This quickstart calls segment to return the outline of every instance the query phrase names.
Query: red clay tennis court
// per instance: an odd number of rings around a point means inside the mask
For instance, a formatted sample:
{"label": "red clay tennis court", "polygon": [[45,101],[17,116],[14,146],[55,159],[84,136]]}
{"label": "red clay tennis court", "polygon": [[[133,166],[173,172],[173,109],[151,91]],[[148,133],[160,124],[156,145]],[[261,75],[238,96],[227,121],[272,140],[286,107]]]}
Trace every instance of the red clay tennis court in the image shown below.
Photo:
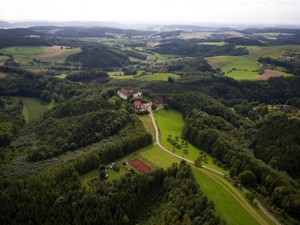
{"label": "red clay tennis court", "polygon": [[150,167],[146,164],[145,163],[138,159],[131,159],[133,160],[129,160],[128,163],[140,172],[143,173],[149,171],[151,171],[151,167]]}

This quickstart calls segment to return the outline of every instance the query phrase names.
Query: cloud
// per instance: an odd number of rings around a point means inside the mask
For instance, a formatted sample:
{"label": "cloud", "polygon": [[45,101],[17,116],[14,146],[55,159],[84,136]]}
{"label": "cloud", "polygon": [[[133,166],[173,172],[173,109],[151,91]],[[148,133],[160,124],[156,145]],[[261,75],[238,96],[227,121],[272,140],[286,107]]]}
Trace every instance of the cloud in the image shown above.
{"label": "cloud", "polygon": [[300,6],[300,1],[296,0],[204,0],[153,0],[149,1],[141,0],[75,0],[71,1],[63,0],[11,0],[2,2],[0,9],[0,20],[37,20],[60,21],[82,20],[83,21],[109,21],[126,22],[130,21],[142,23],[145,22],[162,23],[183,22],[206,23],[208,22],[219,23],[259,23],[288,24],[286,23],[300,24],[300,16],[299,12]]}

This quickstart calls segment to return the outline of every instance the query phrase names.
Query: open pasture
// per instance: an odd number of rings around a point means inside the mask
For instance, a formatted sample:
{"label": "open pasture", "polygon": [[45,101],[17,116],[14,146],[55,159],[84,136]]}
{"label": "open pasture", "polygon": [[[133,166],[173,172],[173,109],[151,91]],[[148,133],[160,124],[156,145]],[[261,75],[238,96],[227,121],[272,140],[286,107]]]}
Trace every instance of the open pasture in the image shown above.
{"label": "open pasture", "polygon": [[[80,52],[80,49],[78,48],[71,49],[65,46],[19,46],[17,47],[12,47],[1,49],[0,52],[6,54],[11,54],[16,62],[26,69],[33,69],[42,70],[49,66],[47,63],[63,63],[67,56]],[[37,62],[40,60],[42,62]],[[1,58],[0,61],[1,64]],[[38,71],[33,71],[36,72]]]}
{"label": "open pasture", "polygon": [[50,110],[54,107],[55,103],[56,102],[47,103],[43,102],[39,99],[36,98],[20,97],[23,103],[23,115],[27,123],[40,119],[44,113]]}
{"label": "open pasture", "polygon": [[[174,153],[181,156],[193,161],[197,159],[200,155],[201,150],[188,143],[188,154],[185,154],[183,149],[176,149],[178,148],[172,146],[170,142],[167,140],[170,134],[174,140],[177,136],[178,138],[178,143],[181,143],[182,139],[181,140],[181,135],[184,124],[183,117],[181,113],[177,111],[173,110],[161,110],[154,114],[155,118],[155,119],[160,130],[160,139],[163,146],[164,146],[171,151],[174,151]],[[208,155],[206,156],[207,160],[207,161],[202,163],[204,164],[221,171],[224,173],[228,174],[228,172],[214,164],[213,162],[213,158]]]}
{"label": "open pasture", "polygon": [[5,61],[9,58],[6,56],[0,56],[0,66],[3,66]]}
{"label": "open pasture", "polygon": [[207,57],[206,59],[210,65],[214,68],[221,68],[222,72],[224,72],[226,76],[228,76],[238,80],[249,79],[254,79],[259,75],[257,71],[258,71],[261,66],[257,61],[259,57],[281,58],[282,54],[286,52],[300,52],[300,46],[292,45],[287,45],[283,46],[237,46],[240,47],[245,47],[249,50],[249,54],[241,56],[223,56]]}
{"label": "open pasture", "polygon": [[159,80],[163,81],[167,81],[168,79],[168,77],[172,77],[172,78],[176,79],[180,78],[180,76],[176,74],[172,73],[156,73],[149,75],[145,75],[137,78],[135,78],[139,80],[150,81]]}

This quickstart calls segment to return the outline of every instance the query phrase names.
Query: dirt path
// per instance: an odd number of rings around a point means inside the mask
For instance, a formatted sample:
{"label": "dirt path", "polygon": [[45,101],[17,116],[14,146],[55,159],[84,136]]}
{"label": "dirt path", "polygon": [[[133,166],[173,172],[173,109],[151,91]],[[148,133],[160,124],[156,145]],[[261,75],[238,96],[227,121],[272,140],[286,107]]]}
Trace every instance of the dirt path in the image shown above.
{"label": "dirt path", "polygon": [[[207,169],[206,174],[212,177],[217,182],[221,185],[248,211],[259,223],[264,224],[270,224],[262,218],[258,213],[247,201],[232,185],[228,185],[224,186],[224,179],[221,179],[220,175],[222,176],[226,175],[220,171],[204,165],[201,167]],[[159,137],[159,130],[155,121],[152,110],[150,109],[149,108],[150,115],[153,125],[155,129],[155,135],[156,143],[161,149],[178,158],[184,160],[189,163],[193,165],[195,168],[200,169],[196,167],[195,167],[193,161],[180,156],[172,152],[161,145]],[[258,207],[273,223],[277,225],[281,225],[281,223],[270,213],[268,211],[257,199],[254,199],[254,202],[256,202]],[[250,192],[249,190],[243,187],[242,190],[245,192]],[[200,170],[203,172],[206,170]]]}

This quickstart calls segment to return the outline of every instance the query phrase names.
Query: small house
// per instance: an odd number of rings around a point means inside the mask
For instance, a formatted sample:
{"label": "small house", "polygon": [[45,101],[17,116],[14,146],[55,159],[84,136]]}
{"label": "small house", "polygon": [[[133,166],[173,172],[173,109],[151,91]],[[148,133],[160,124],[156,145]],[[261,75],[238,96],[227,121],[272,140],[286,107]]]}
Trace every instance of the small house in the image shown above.
{"label": "small house", "polygon": [[137,111],[142,110],[142,104],[140,100],[135,100],[137,101],[134,101],[133,105],[136,111],[137,110],[139,110]]}
{"label": "small house", "polygon": [[124,88],[120,88],[122,89],[118,90],[118,95],[122,98],[126,100],[127,100],[129,96],[133,96],[135,98],[142,96],[142,92],[139,91],[131,87],[126,87]]}

